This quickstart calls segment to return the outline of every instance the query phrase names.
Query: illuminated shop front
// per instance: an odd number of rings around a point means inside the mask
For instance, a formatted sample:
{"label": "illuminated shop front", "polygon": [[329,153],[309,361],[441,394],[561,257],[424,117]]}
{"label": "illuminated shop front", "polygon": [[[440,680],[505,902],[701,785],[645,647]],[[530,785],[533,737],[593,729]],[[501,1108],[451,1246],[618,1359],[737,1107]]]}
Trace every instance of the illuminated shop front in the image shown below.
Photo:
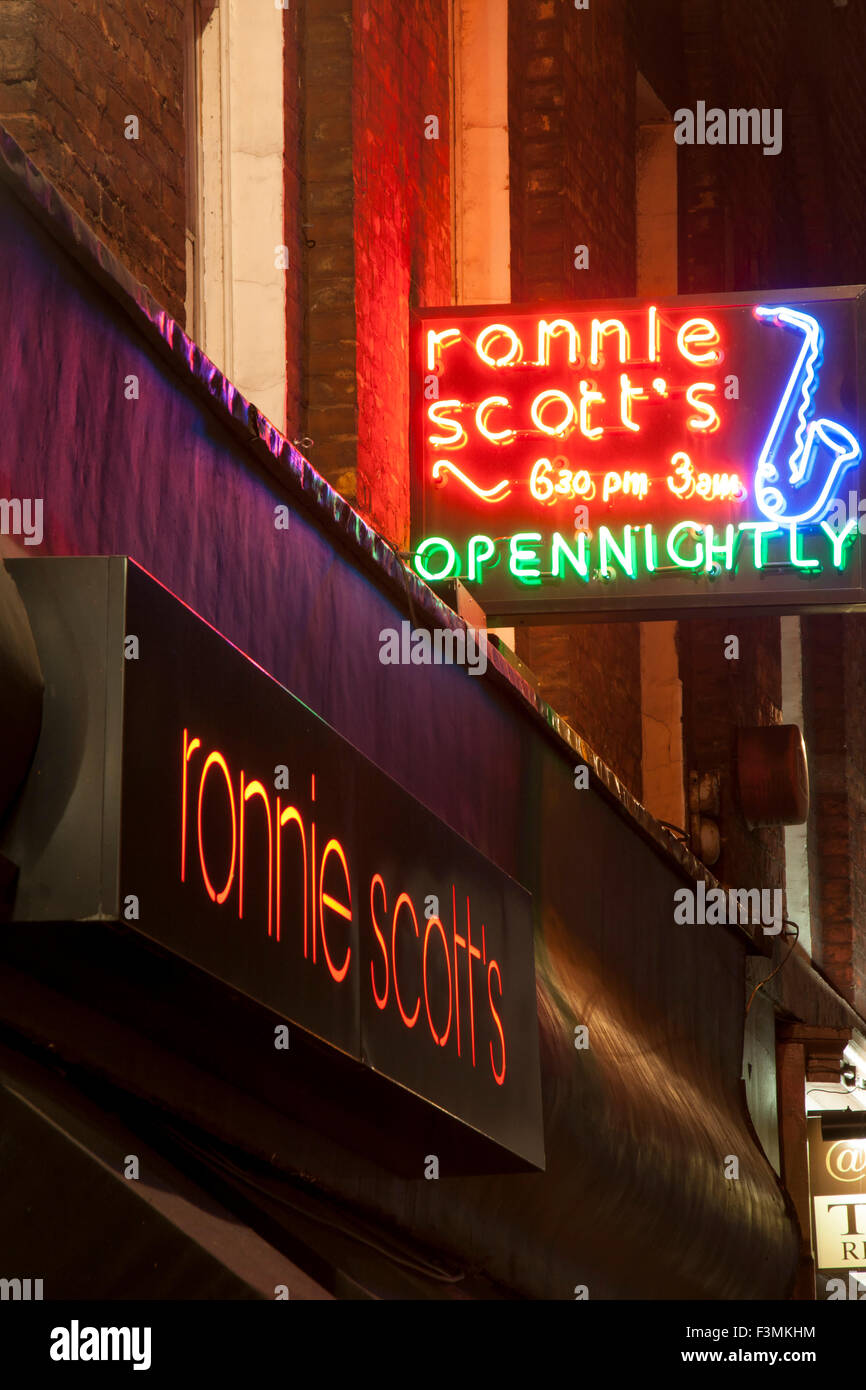
{"label": "illuminated shop front", "polygon": [[[562,584],[567,605],[604,592],[681,601],[678,585],[778,586],[783,607],[795,582],[832,607],[860,589],[859,536],[842,539],[813,495],[792,551],[762,532],[763,567],[747,564],[758,525],[780,530],[792,520],[750,512],[757,482],[731,438],[758,425],[747,362],[768,357],[787,381],[799,331],[748,317],[748,354],[715,309],[608,311],[560,328],[549,310],[544,363],[517,363],[539,350],[516,313],[472,344],[479,379],[451,383],[423,371],[443,388],[415,413],[456,449],[425,442],[429,466],[414,574],[106,253],[4,136],[0,300],[9,331],[0,349],[9,408],[2,450],[2,491],[44,501],[45,544],[8,552],[4,607],[33,639],[25,695],[36,750],[22,785],[4,786],[1,1093],[9,1159],[2,1186],[17,1210],[8,1249],[44,1272],[45,1297],[258,1297],[425,1297],[628,1298],[786,1298],[795,1278],[799,1243],[790,1200],[772,1160],[774,1115],[751,1116],[742,1095],[746,968],[768,951],[759,927],[675,924],[674,893],[712,876],[658,824],[492,644],[484,670],[381,661],[382,634],[412,627],[465,634],[465,623],[419,579],[451,554],[484,603],[491,584],[501,609]],[[825,333],[821,430],[806,428],[804,456],[835,451],[841,473],[856,430],[842,392],[844,336],[858,301],[847,295],[814,312]],[[688,498],[667,485],[669,456],[680,450],[695,469],[670,475]],[[44,1151],[66,1176],[56,1190],[35,1157]],[[589,469],[597,496],[579,499],[573,479]],[[95,1234],[85,1218],[98,1193],[104,1220]],[[443,371],[467,348],[440,342]],[[729,374],[740,374],[740,402],[724,397]],[[768,446],[766,507],[779,456]],[[727,1155],[738,1154],[740,1181],[725,1180]],[[556,493],[558,453],[572,493]],[[649,443],[651,410],[659,412],[662,438]],[[41,722],[31,717],[42,671]]]}

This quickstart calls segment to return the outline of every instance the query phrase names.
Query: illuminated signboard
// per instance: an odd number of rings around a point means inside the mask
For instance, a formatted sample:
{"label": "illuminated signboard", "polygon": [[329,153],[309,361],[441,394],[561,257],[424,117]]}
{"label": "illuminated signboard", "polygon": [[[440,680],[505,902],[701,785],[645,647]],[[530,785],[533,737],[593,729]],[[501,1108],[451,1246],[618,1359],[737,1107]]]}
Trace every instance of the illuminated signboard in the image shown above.
{"label": "illuminated signboard", "polygon": [[[816,1266],[824,1277],[843,1276],[850,1271],[860,1271],[866,1284],[866,1150],[866,1137],[823,1139],[820,1118],[808,1119],[809,1164]],[[856,1120],[856,1112],[847,1111],[844,1116]],[[862,1113],[864,1131],[866,1131],[866,1112]]]}
{"label": "illuminated signboard", "polygon": [[414,318],[412,336],[413,568],[430,583],[460,578],[490,616],[515,619],[575,614],[600,617],[662,615],[698,606],[766,611],[839,610],[865,605],[861,520],[860,340],[863,333],[863,289],[853,288],[714,298],[424,310]]}
{"label": "illuminated signboard", "polygon": [[[232,988],[331,1048],[394,1083],[393,1115],[403,1088],[531,1168],[544,1166],[531,896],[130,560],[23,561],[12,568],[28,607],[50,686],[79,691],[73,707],[49,708],[43,751],[5,852],[22,866],[14,920],[113,920]],[[123,659],[126,635],[137,640],[132,659]],[[62,790],[62,806],[50,804],[51,786]],[[52,773],[41,777],[42,756]]]}

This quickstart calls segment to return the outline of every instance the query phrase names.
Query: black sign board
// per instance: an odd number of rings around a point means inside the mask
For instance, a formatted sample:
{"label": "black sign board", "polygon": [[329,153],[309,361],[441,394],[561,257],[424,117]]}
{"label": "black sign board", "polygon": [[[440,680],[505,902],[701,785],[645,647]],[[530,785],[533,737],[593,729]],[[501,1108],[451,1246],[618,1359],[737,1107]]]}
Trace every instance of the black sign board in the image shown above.
{"label": "black sign board", "polygon": [[[48,715],[37,763],[3,850],[22,867],[14,915],[16,921],[109,920],[150,941],[468,1126],[530,1167],[544,1165],[531,904],[529,895],[131,560],[32,560],[13,566],[41,649],[54,648],[47,664],[56,671],[58,649],[67,665],[66,695]],[[64,794],[54,806],[49,782],[39,776],[51,758]]]}

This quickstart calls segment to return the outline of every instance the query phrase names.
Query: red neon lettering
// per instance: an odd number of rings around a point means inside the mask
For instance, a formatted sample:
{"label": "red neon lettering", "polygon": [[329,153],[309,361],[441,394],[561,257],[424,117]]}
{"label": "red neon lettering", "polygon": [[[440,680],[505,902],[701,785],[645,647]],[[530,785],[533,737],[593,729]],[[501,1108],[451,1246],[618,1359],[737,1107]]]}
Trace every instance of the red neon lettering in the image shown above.
{"label": "red neon lettering", "polygon": [[468,949],[467,953],[469,980],[470,1014],[471,1032],[472,1060],[473,1068],[476,1064],[475,1055],[474,1012],[474,984],[472,966],[472,957],[480,959],[481,954],[477,947],[473,947],[471,935],[470,900],[467,894],[466,904],[467,910],[467,935]]}
{"label": "red neon lettering", "polygon": [[671,467],[679,482],[675,482],[673,477],[668,476],[667,483],[669,488],[677,497],[687,499],[694,495],[696,483],[692,462],[688,454],[684,452],[676,452],[671,459]]}
{"label": "red neon lettering", "polygon": [[454,947],[454,972],[456,1015],[458,1058],[461,1054],[460,1010],[459,1001],[459,975],[457,955],[457,948],[458,944],[465,947],[465,940],[457,934],[456,921],[456,885],[452,885],[452,924]]}
{"label": "red neon lettering", "polygon": [[602,437],[604,432],[602,426],[592,427],[589,418],[591,406],[595,403],[604,404],[606,399],[603,394],[585,381],[580,381],[579,426],[580,431],[587,439],[594,440]]}
{"label": "red neon lettering", "polygon": [[648,354],[648,360],[652,363],[658,360],[660,352],[660,327],[657,306],[650,306],[648,313],[648,337],[649,341]]}
{"label": "red neon lettering", "polygon": [[[312,904],[312,922],[311,926],[312,944],[312,961],[316,963],[317,931],[317,924],[316,905],[317,901],[315,876],[316,872],[316,825],[314,819],[311,824],[311,871],[310,888]],[[314,773],[311,777],[311,800],[315,803],[315,776]]]}
{"label": "red neon lettering", "polygon": [[[714,350],[720,342],[720,336],[714,324],[706,318],[697,317],[689,320],[682,324],[677,334],[677,347],[683,357],[692,364],[703,365],[720,361],[722,355]],[[691,344],[707,345],[708,350],[703,352],[691,352]]]}
{"label": "red neon lettering", "polygon": [[[434,1041],[442,1047],[446,1045],[450,1031],[452,1020],[453,992],[451,979],[450,960],[447,941],[443,925],[438,917],[434,916],[429,919],[425,933],[423,949],[423,979],[425,1002],[430,1030]],[[431,1015],[427,982],[427,964],[428,944],[431,930],[435,925],[438,929],[442,940],[449,987],[449,1010],[447,1027],[441,1038],[437,1034]]]}
{"label": "red neon lettering", "polygon": [[628,332],[621,320],[613,319],[602,321],[593,318],[591,326],[591,346],[590,361],[592,365],[599,365],[601,341],[609,333],[614,331],[618,334],[619,356],[620,365],[624,365],[630,358],[630,342]]}
{"label": "red neon lettering", "polygon": [[648,475],[631,470],[627,470],[623,473],[609,472],[605,475],[602,488],[603,498],[606,502],[612,496],[617,494],[630,495],[642,499],[646,497],[649,485]]}
{"label": "red neon lettering", "polygon": [[428,409],[428,419],[435,427],[450,430],[451,434],[429,434],[429,442],[435,448],[461,448],[466,444],[468,437],[464,428],[459,421],[448,417],[440,418],[438,412],[445,410],[461,409],[461,403],[457,398],[433,402]]}
{"label": "red neon lettering", "polygon": [[632,386],[628,374],[622,373],[620,379],[620,415],[623,426],[631,432],[640,432],[640,426],[633,421],[631,414],[631,401],[636,400],[648,400],[648,395],[642,388]]}
{"label": "red neon lettering", "polygon": [[[351,890],[348,868],[345,853],[339,841],[332,838],[326,845],[321,862],[319,880],[319,919],[321,924],[322,942],[327,965],[332,978],[339,983],[344,980],[348,970],[351,954],[351,945],[347,945],[344,961],[339,970],[334,966],[328,947],[325,923],[324,909],[327,908],[346,920],[352,921],[351,900]],[[324,891],[324,878],[328,858],[332,853],[337,856],[343,869],[349,903],[348,907]]]}
{"label": "red neon lettering", "polygon": [[376,918],[374,898],[374,889],[378,885],[381,890],[384,911],[387,912],[387,898],[384,882],[381,875],[376,873],[371,881],[370,888],[370,908],[373,927],[382,954],[385,972],[385,983],[384,994],[380,997],[376,987],[374,968],[373,962],[370,963],[370,969],[373,994],[377,1007],[381,1010],[385,1008],[387,1004],[389,991],[389,975],[388,954],[385,941]]}
{"label": "red neon lettering", "polygon": [[[507,366],[522,360],[522,344],[516,333],[509,326],[501,324],[492,324],[481,330],[476,339],[476,353],[488,366],[496,367]],[[489,340],[498,336],[507,337],[510,345],[506,353],[496,359],[488,352]]]}
{"label": "red neon lettering", "polygon": [[702,413],[690,416],[687,421],[687,429],[696,432],[715,432],[720,427],[720,417],[714,408],[708,403],[701,400],[700,395],[714,393],[717,389],[714,383],[699,382],[690,386],[686,391],[686,398],[689,404]]}
{"label": "red neon lettering", "polygon": [[[198,801],[198,814],[197,821],[200,864],[206,889],[211,899],[221,904],[226,900],[234,877],[237,847],[237,825],[235,799],[227,766],[224,757],[219,752],[211,752],[204,765],[201,776]],[[206,779],[212,765],[218,765],[224,776],[229,796],[232,821],[232,853],[228,877],[222,890],[217,894],[210,880],[205,863],[202,829],[202,808]]]}
{"label": "red neon lettering", "polygon": [[554,488],[549,476],[552,471],[552,464],[548,458],[540,458],[535,462],[530,475],[529,486],[533,497],[544,503],[550,503],[555,501]]}
{"label": "red neon lettering", "polygon": [[268,864],[268,935],[272,936],[273,857],[273,831],[271,810],[267,794],[261,782],[254,781],[244,788],[244,773],[242,769],[240,776],[240,831],[239,896],[238,912],[239,918],[243,919],[245,851],[245,803],[254,796],[259,796],[264,804],[267,822]]}
{"label": "red neon lettering", "polygon": [[[559,437],[565,436],[573,426],[575,421],[575,410],[573,402],[563,391],[552,389],[541,393],[533,400],[530,411],[533,422],[540,431],[547,435]],[[566,408],[558,425],[550,425],[545,423],[542,417],[547,406],[555,401]]]}
{"label": "red neon lettering", "polygon": [[302,875],[304,902],[304,959],[308,956],[308,896],[307,851],[305,828],[301,815],[295,806],[290,806],[281,812],[279,796],[276,803],[276,873],[277,885],[276,908],[276,940],[280,941],[281,923],[282,877],[281,868],[281,832],[283,827],[290,822],[296,823],[300,837],[303,859],[303,868]]}
{"label": "red neon lettering", "polygon": [[420,1010],[420,990],[415,1010],[411,1018],[404,1010],[400,994],[396,966],[396,932],[398,918],[401,908],[405,904],[409,908],[412,918],[416,937],[420,936],[418,924],[413,903],[408,894],[403,891],[395,904],[392,922],[392,938],[391,945],[393,976],[398,1007],[405,1026],[412,1029],[417,1021]]}
{"label": "red neon lettering", "polygon": [[455,328],[447,328],[439,332],[428,330],[427,337],[427,367],[429,372],[435,372],[440,357],[445,347],[452,345],[461,338],[460,330]]}
{"label": "red neon lettering", "polygon": [[447,481],[446,473],[453,474],[461,483],[481,500],[487,503],[497,503],[509,495],[511,490],[508,480],[503,480],[489,489],[484,489],[453,463],[445,461],[437,461],[432,468],[432,475],[435,482],[441,484]]}
{"label": "red neon lettering", "polygon": [[499,431],[490,429],[487,422],[490,411],[495,407],[511,408],[508,398],[501,396],[493,396],[487,398],[477,407],[475,415],[476,427],[489,441],[500,445],[512,442],[515,436],[515,430],[508,428]]}
{"label": "red neon lettering", "polygon": [[491,960],[487,970],[488,993],[490,1008],[500,1038],[501,1056],[501,1071],[497,1072],[494,1060],[492,1040],[489,1044],[491,1066],[496,1083],[501,1086],[503,1084],[506,1072],[506,1054],[504,1033],[500,1017],[493,1003],[490,982],[494,969],[497,975],[500,1001],[502,997],[502,983],[500,970],[496,960]]}
{"label": "red neon lettering", "polygon": [[549,365],[551,340],[555,336],[563,332],[568,333],[568,362],[573,365],[577,360],[580,341],[575,325],[566,319],[557,319],[550,322],[540,320],[538,326],[538,356],[536,365],[543,366]]}
{"label": "red neon lettering", "polygon": [[188,743],[188,731],[184,727],[183,734],[182,767],[182,813],[181,836],[181,882],[185,881],[186,850],[187,834],[187,798],[188,762],[192,755],[201,745],[201,740],[197,737]]}

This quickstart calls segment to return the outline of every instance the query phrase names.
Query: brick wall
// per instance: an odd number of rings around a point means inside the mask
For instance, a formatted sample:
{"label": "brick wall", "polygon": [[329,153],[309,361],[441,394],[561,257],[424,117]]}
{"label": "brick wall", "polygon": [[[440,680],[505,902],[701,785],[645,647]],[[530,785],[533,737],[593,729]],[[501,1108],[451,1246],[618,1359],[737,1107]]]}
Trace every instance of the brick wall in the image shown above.
{"label": "brick wall", "polygon": [[[736,727],[781,721],[781,649],[779,620],[743,617],[735,620],[711,621],[691,618],[679,624],[686,771],[720,772],[722,854],[714,870],[722,880],[735,886],[775,887],[784,884],[784,836],[781,828],[748,829],[742,816],[736,794]],[[790,177],[791,153],[784,146],[780,156],[764,156],[760,147],[681,145],[678,162],[679,230],[679,290],[686,294],[773,286],[774,196],[781,178]],[[747,9],[737,0],[728,8],[698,0],[683,0],[682,15],[683,66],[670,88],[675,105],[695,109],[697,101],[724,108],[779,105],[777,89],[784,50],[783,0],[758,0]],[[725,637],[736,634],[740,644],[740,660],[725,659]]]}
{"label": "brick wall", "polygon": [[[682,41],[686,62],[680,81],[662,78],[674,104],[783,108],[783,145],[779,156],[764,156],[760,148],[682,146],[679,155],[681,292],[860,283],[866,258],[866,98],[858,67],[866,41],[866,15],[862,7],[825,7],[818,23],[813,9],[774,0],[733,0],[723,7],[708,0],[683,0]],[[866,728],[855,687],[866,656],[861,618],[813,617],[804,622],[805,735],[813,783],[810,841],[814,953],[828,975],[846,996],[864,1006],[864,909],[866,905],[866,821],[861,769],[866,763]],[[778,700],[778,625],[772,620],[739,621],[727,628],[741,634],[741,662],[719,662],[721,631],[717,624],[694,620],[680,626],[687,747],[690,767],[716,755],[723,763],[737,724],[772,719]],[[723,796],[721,875],[770,886],[778,882],[782,844],[778,831],[746,831],[732,800]]]}
{"label": "brick wall", "polygon": [[809,833],[810,888],[814,957],[832,983],[861,1013],[866,1012],[866,874],[866,705],[862,696],[866,671],[866,616],[834,616],[810,617],[803,622],[806,736],[811,782]]}
{"label": "brick wall", "polygon": [[[511,167],[512,295],[517,302],[563,296],[575,299],[632,295],[635,279],[634,142],[635,75],[627,0],[611,0],[577,12],[570,0],[527,0],[509,7],[509,112]],[[576,269],[574,247],[580,243],[589,246],[589,268]]]}
{"label": "brick wall", "polygon": [[283,13],[284,61],[284,150],[284,239],[289,251],[289,263],[293,270],[286,278],[286,334],[287,354],[286,377],[286,416],[288,437],[295,438],[303,433],[302,405],[305,313],[303,276],[293,269],[306,266],[306,238],[303,227],[303,168],[304,124],[302,80],[303,71],[301,7],[300,0]]}
{"label": "brick wall", "polygon": [[[302,391],[303,429],[315,442],[309,454],[315,464],[393,543],[405,548],[409,535],[408,398],[408,334],[410,309],[452,300],[448,0],[423,0],[406,8],[375,0],[323,0],[303,10],[303,197],[305,232],[306,367]],[[425,117],[438,117],[439,139],[425,139]]]}
{"label": "brick wall", "polygon": [[[452,302],[450,166],[449,0],[420,0],[408,7],[385,0],[354,0],[356,78],[353,107],[354,125],[355,229],[358,409],[358,501],[363,512],[394,542],[407,545],[409,529],[408,416],[408,340],[410,308]],[[438,118],[438,139],[425,138],[425,121],[430,115]]]}
{"label": "brick wall", "polygon": [[640,800],[642,781],[641,773],[640,632],[638,624],[589,624],[566,627],[548,626],[522,627],[517,630],[517,651],[538,678],[541,694],[613,769],[626,786]]}
{"label": "brick wall", "polygon": [[[680,293],[698,293],[735,289],[768,288],[785,281],[776,215],[789,195],[795,166],[791,140],[783,139],[781,154],[766,157],[760,146],[680,146],[679,171],[680,213]],[[785,76],[792,7],[783,0],[761,0],[747,4],[741,0],[722,6],[702,0],[683,0],[684,71],[677,86],[677,105],[694,109],[698,100],[717,107],[785,107],[789,89]]]}
{"label": "brick wall", "polygon": [[[5,0],[0,6],[0,120],[51,181],[127,266],[181,322],[184,318],[185,268],[184,139],[183,112],[184,28],[182,0],[32,0]],[[140,129],[137,141],[124,138],[125,116],[137,115]]]}
{"label": "brick wall", "polygon": [[[635,78],[628,4],[616,0],[577,12],[569,0],[528,0],[509,7],[509,124],[510,128],[512,298],[519,302],[632,296],[635,291],[635,211],[634,202]],[[542,693],[611,766],[635,795],[641,796],[640,626],[620,623],[518,629],[518,652],[539,677]],[[588,270],[576,269],[574,248],[582,243],[589,248]]]}
{"label": "brick wall", "polygon": [[861,5],[816,7],[792,5],[786,0],[683,0],[682,39],[686,65],[680,82],[671,84],[678,105],[693,107],[698,98],[721,107],[780,107],[783,112],[783,145],[779,156],[764,156],[759,147],[683,146],[680,151],[681,293],[727,288],[749,289],[860,282],[866,249],[866,164],[866,105],[861,72],[866,33],[866,13]]}
{"label": "brick wall", "polygon": [[303,126],[301,139],[303,163],[304,303],[304,372],[301,388],[302,431],[316,442],[307,452],[315,465],[350,501],[356,501],[357,413],[353,168],[352,141],[352,85],[353,79],[352,0],[304,0],[301,16]]}

